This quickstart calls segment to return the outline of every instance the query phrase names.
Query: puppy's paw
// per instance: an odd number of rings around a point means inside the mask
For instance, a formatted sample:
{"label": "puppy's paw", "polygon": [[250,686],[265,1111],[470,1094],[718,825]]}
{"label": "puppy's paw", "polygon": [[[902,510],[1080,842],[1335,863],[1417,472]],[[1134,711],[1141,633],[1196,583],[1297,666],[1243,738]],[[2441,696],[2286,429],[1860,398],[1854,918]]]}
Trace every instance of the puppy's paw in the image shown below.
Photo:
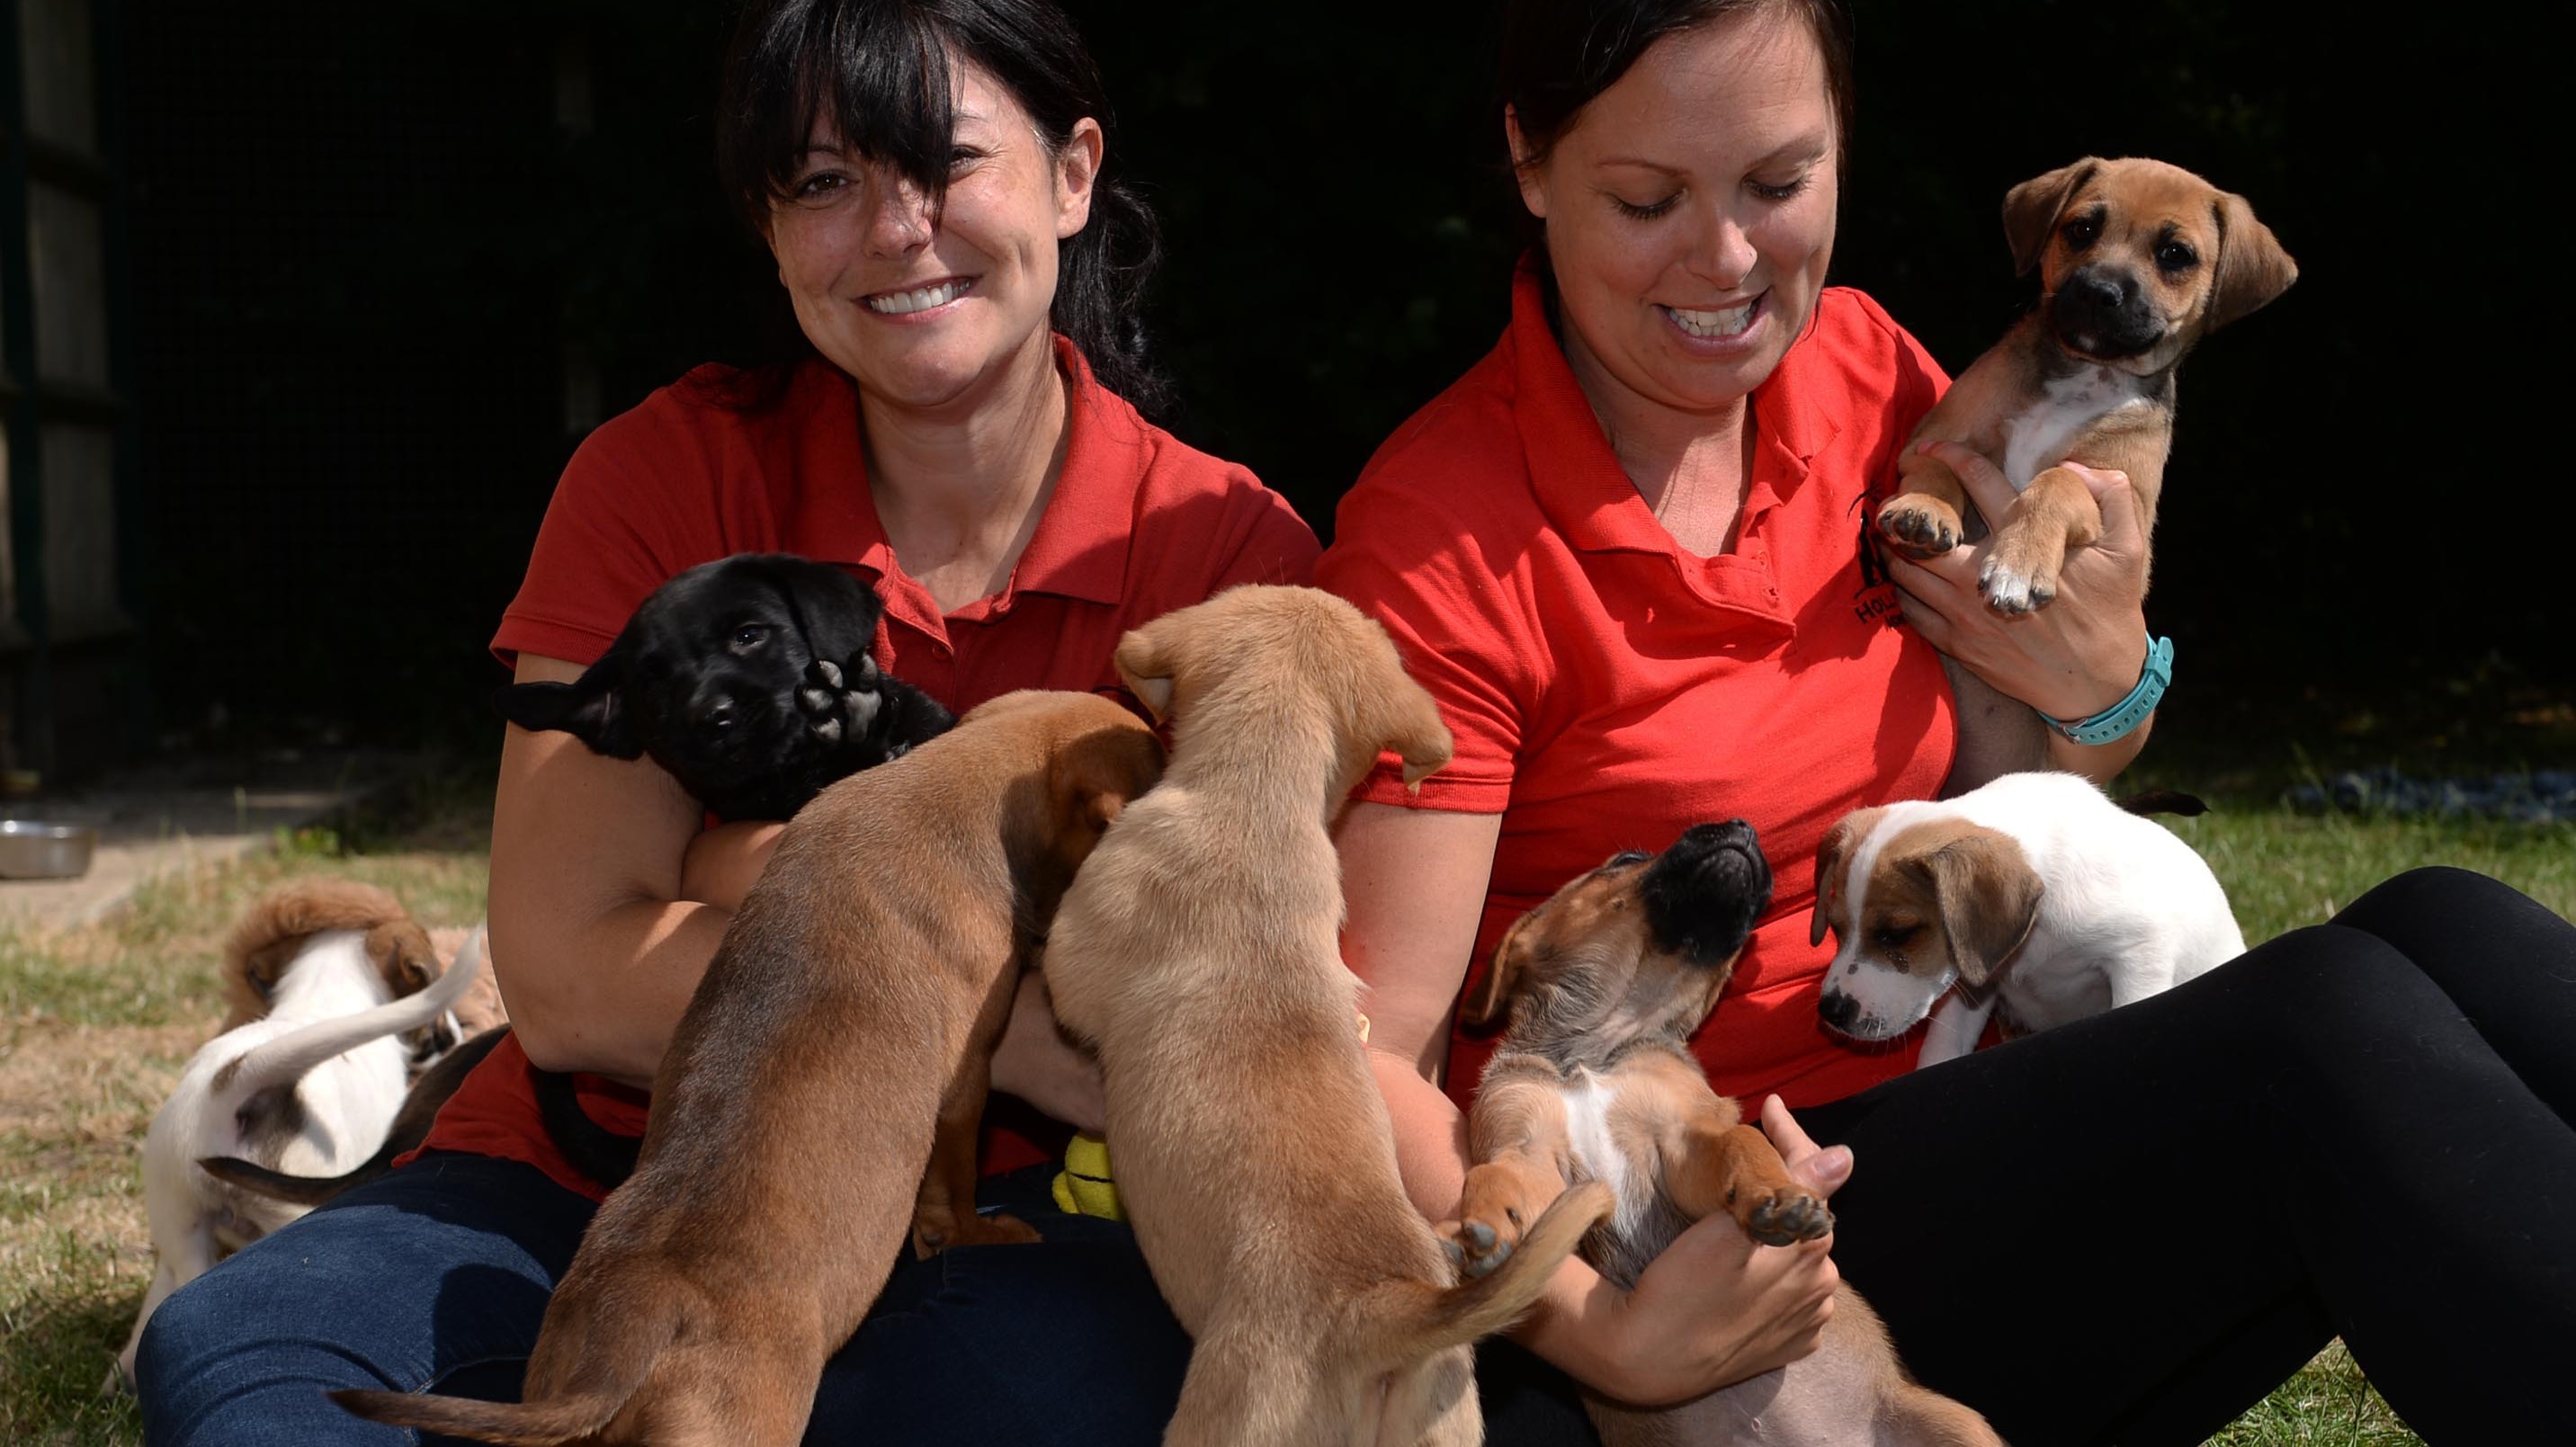
{"label": "puppy's paw", "polygon": [[2063,542],[2040,527],[2011,526],[1997,533],[1980,571],[1979,588],[1991,610],[2007,616],[2027,614],[2049,605],[2057,594],[2065,550]]}
{"label": "puppy's paw", "polygon": [[863,657],[859,678],[852,680],[841,666],[825,658],[810,661],[794,696],[809,735],[831,747],[865,735],[883,704],[874,664]]}
{"label": "puppy's paw", "polygon": [[1485,1276],[1508,1260],[1516,1246],[1520,1229],[1519,1221],[1508,1218],[1503,1224],[1474,1219],[1444,1222],[1435,1228],[1446,1252],[1463,1277],[1471,1279]]}
{"label": "puppy's paw", "polygon": [[2054,567],[2044,571],[2026,567],[2001,556],[1988,559],[1980,570],[1979,587],[1990,610],[2005,617],[2027,615],[2049,605],[2056,595],[2058,576]]}
{"label": "puppy's paw", "polygon": [[1817,1239],[1832,1230],[1835,1221],[1822,1198],[1793,1187],[1749,1193],[1735,1202],[1736,1220],[1749,1237],[1766,1245],[1783,1246],[1799,1241]]}
{"label": "puppy's paw", "polygon": [[1940,498],[1924,493],[1904,493],[1891,499],[1876,513],[1879,530],[1887,541],[1915,558],[1930,557],[1946,553],[1958,545],[1965,533],[1959,514]]}

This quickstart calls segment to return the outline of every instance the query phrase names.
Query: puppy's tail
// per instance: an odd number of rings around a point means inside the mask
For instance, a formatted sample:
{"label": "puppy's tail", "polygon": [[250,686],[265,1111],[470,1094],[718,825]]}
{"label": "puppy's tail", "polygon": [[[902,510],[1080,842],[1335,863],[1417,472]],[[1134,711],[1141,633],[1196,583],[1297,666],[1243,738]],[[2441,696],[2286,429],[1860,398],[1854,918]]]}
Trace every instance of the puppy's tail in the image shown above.
{"label": "puppy's tail", "polygon": [[1536,1300],[1557,1266],[1614,1207],[1613,1193],[1601,1182],[1587,1182],[1565,1189],[1526,1232],[1509,1259],[1486,1276],[1452,1287],[1414,1280],[1389,1281],[1373,1289],[1356,1302],[1352,1354],[1378,1372],[1395,1370],[1450,1347],[1464,1345],[1509,1328]]}
{"label": "puppy's tail", "polygon": [[2181,791],[2152,789],[2130,795],[2117,800],[2118,807],[2134,815],[2145,816],[2168,813],[2189,817],[2197,817],[2207,812],[2207,804],[2198,797]]}
{"label": "puppy's tail", "polygon": [[[328,1395],[353,1415],[388,1424],[516,1447],[554,1447],[591,1440],[610,1426],[644,1387],[664,1353],[682,1333],[687,1301],[664,1288],[620,1291],[601,1282],[620,1275],[619,1230],[611,1223],[607,1250],[601,1251],[601,1221],[595,1221],[548,1307],[526,1378],[531,1401],[496,1403],[423,1393],[343,1388]],[[614,1200],[602,1210],[603,1221],[619,1208]]]}
{"label": "puppy's tail", "polygon": [[270,1087],[293,1084],[320,1063],[378,1038],[435,1022],[470,985],[485,963],[485,930],[478,929],[460,952],[455,964],[425,989],[371,1009],[318,1022],[269,1041],[235,1058],[219,1070],[211,1083],[212,1091],[236,1104]]}
{"label": "puppy's tail", "polygon": [[343,1389],[328,1393],[333,1401],[355,1415],[380,1423],[516,1447],[558,1447],[590,1436],[609,1424],[628,1397],[599,1391],[533,1403],[497,1403],[461,1398],[381,1390]]}
{"label": "puppy's tail", "polygon": [[281,1172],[237,1156],[201,1156],[195,1163],[209,1175],[224,1183],[292,1204],[317,1205],[382,1172],[374,1159],[347,1174],[329,1177],[307,1177]]}

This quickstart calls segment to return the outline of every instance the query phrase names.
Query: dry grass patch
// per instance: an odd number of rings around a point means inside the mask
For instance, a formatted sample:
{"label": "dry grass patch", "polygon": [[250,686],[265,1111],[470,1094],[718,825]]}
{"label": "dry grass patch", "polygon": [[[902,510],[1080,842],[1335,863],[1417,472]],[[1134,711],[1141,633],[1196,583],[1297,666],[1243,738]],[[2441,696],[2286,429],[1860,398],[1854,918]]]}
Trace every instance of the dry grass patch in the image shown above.
{"label": "dry grass patch", "polygon": [[97,926],[53,933],[0,928],[0,1443],[131,1444],[141,1437],[131,1400],[101,1391],[153,1270],[138,1168],[145,1128],[191,1054],[213,1034],[223,1010],[215,974],[223,938],[248,902],[281,881],[317,875],[357,879],[386,888],[428,926],[469,925],[483,915],[489,796],[467,784],[413,828],[307,831],[281,838],[273,852],[145,885],[129,908]]}

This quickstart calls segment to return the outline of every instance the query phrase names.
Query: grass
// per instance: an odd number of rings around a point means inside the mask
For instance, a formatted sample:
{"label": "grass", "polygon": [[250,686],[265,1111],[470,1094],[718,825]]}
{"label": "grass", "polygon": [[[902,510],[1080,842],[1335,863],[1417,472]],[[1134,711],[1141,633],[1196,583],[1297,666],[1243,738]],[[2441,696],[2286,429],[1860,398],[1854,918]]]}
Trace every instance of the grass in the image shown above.
{"label": "grass", "polygon": [[[468,924],[482,914],[490,779],[466,775],[436,779],[384,812],[345,827],[287,835],[266,855],[154,883],[108,923],[47,936],[0,931],[0,1443],[125,1446],[141,1435],[131,1401],[99,1391],[151,1271],[135,1152],[148,1118],[221,1012],[212,976],[222,934],[246,902],[277,881],[314,873],[357,878],[389,888],[429,925]],[[2204,853],[2227,886],[2250,942],[2323,919],[2380,879],[2422,863],[2452,863],[2494,874],[2566,914],[2576,914],[2576,826],[2299,815],[2279,804],[2282,787],[2315,764],[2288,752],[2270,769],[2209,768],[2184,737],[2146,782],[2200,792],[2216,806],[2207,817],[2166,821]],[[2416,1442],[2337,1345],[2214,1439],[2225,1447],[2372,1447]]]}
{"label": "grass", "polygon": [[386,887],[428,926],[471,924],[482,916],[489,819],[489,779],[439,777],[343,826],[282,835],[272,850],[235,863],[153,881],[108,922],[66,932],[30,932],[0,925],[0,1442],[58,1447],[138,1443],[140,1423],[130,1398],[101,1391],[152,1270],[137,1151],[144,1129],[190,1054],[210,1036],[222,1010],[213,972],[223,936],[248,901],[278,882],[311,874],[354,878]]}

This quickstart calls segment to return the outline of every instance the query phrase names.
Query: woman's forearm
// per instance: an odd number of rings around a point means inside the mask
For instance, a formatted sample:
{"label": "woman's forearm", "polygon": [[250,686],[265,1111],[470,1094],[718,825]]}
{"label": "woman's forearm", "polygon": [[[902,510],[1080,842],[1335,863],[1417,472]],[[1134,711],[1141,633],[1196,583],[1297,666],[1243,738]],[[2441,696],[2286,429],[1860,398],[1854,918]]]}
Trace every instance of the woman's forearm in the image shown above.
{"label": "woman's forearm", "polygon": [[[496,886],[492,925],[493,959],[544,958],[555,967],[513,972],[504,987],[513,1027],[532,1063],[544,1069],[593,1073],[648,1087],[692,994],[713,957],[731,915],[713,906],[689,901],[638,900],[606,910],[585,922],[525,932],[506,925]],[[583,958],[608,962],[599,968],[573,968],[571,962]]]}

